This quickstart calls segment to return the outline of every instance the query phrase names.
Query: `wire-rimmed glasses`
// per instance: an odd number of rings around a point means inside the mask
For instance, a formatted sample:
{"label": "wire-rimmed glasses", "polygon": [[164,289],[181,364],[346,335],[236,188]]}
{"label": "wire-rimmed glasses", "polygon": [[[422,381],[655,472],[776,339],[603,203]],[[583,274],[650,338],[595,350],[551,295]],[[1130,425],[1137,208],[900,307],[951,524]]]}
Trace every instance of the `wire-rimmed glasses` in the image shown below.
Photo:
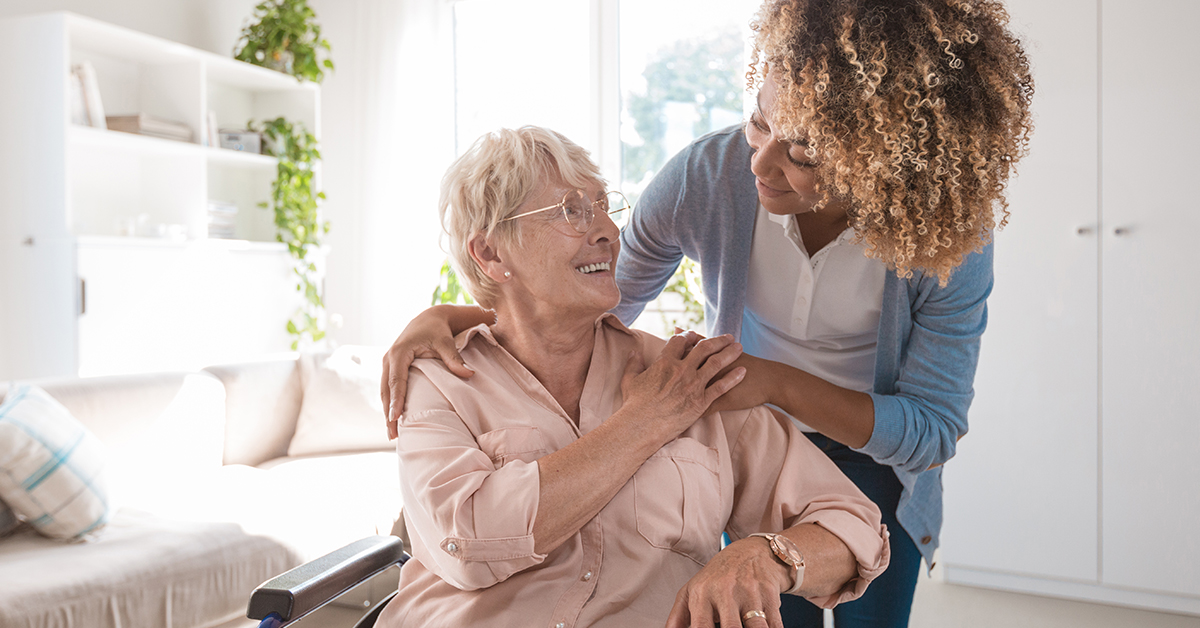
{"label": "wire-rimmed glasses", "polygon": [[632,211],[631,206],[623,194],[617,191],[607,192],[600,200],[590,201],[583,189],[574,189],[566,193],[560,203],[551,206],[522,213],[502,219],[502,222],[537,213],[549,211],[561,208],[563,218],[580,234],[586,233],[592,225],[596,211],[606,212],[620,230],[627,224]]}

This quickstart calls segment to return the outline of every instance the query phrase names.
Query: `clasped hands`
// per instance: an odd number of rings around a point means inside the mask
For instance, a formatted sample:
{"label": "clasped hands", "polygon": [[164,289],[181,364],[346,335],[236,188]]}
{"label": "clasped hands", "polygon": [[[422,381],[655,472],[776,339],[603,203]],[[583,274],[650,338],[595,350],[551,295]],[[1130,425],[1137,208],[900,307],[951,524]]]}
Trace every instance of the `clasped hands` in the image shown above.
{"label": "clasped hands", "polygon": [[[772,388],[769,376],[770,362],[742,352],[730,365],[719,371],[714,380],[722,377],[737,368],[744,368],[745,374],[738,384],[723,394],[712,403],[706,412],[727,411],[751,408],[772,402],[769,395]],[[674,327],[675,336],[686,337],[688,350],[706,337],[696,332]]]}

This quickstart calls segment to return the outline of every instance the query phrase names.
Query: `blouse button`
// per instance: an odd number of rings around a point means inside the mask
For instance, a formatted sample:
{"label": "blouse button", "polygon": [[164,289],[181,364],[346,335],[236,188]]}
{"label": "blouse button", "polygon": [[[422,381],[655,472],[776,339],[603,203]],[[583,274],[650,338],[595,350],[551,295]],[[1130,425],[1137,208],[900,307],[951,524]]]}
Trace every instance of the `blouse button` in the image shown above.
{"label": "blouse button", "polygon": [[932,541],[932,537],[930,536],[926,536],[922,537],[920,542],[924,545],[928,544]]}
{"label": "blouse button", "polygon": [[565,628],[565,623],[563,622],[559,622],[556,624],[556,628]]}
{"label": "blouse button", "polygon": [[585,581],[590,581],[593,575],[591,571],[588,571],[583,575],[582,580]]}
{"label": "blouse button", "polygon": [[458,547],[455,543],[449,543],[446,547],[447,551],[452,553],[457,551]]}

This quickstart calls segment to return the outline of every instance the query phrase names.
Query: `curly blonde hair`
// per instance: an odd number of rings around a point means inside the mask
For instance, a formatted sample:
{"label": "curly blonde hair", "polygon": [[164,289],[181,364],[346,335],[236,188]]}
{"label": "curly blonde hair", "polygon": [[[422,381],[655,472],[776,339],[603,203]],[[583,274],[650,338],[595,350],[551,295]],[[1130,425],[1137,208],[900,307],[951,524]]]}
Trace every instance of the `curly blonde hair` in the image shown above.
{"label": "curly blonde hair", "polygon": [[820,160],[816,175],[827,203],[832,194],[850,200],[849,223],[870,257],[882,260],[902,278],[911,278],[914,268],[936,275],[943,286],[966,255],[988,244],[993,229],[1006,225],[1009,213],[1003,192],[1017,161],[1026,154],[1032,126],[1030,104],[1034,90],[1028,60],[1019,40],[1007,29],[1008,13],[996,0],[767,0],[751,24],[756,36],[747,81],[752,90],[770,73],[779,88],[771,123],[787,138],[806,139]]}

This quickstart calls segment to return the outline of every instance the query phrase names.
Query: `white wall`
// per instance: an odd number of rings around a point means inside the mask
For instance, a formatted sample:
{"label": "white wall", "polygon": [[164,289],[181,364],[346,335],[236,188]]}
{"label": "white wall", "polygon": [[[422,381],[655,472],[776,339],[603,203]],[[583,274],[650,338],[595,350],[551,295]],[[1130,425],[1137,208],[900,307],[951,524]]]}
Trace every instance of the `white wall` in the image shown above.
{"label": "white wall", "polygon": [[206,0],[0,0],[0,18],[29,14],[57,11],[69,11],[196,47],[204,47],[202,43],[205,37],[204,31],[195,27],[204,20]]}
{"label": "white wall", "polygon": [[[332,47],[336,70],[322,83],[321,148],[323,155],[322,186],[329,199],[322,209],[332,225],[326,288],[328,312],[339,315],[345,326],[330,333],[341,344],[389,344],[409,319],[428,304],[444,254],[437,247],[436,200],[439,177],[453,156],[453,110],[449,50],[437,22],[448,10],[440,0],[309,0]],[[69,11],[227,56],[258,0],[0,0],[0,18],[52,11]]]}

